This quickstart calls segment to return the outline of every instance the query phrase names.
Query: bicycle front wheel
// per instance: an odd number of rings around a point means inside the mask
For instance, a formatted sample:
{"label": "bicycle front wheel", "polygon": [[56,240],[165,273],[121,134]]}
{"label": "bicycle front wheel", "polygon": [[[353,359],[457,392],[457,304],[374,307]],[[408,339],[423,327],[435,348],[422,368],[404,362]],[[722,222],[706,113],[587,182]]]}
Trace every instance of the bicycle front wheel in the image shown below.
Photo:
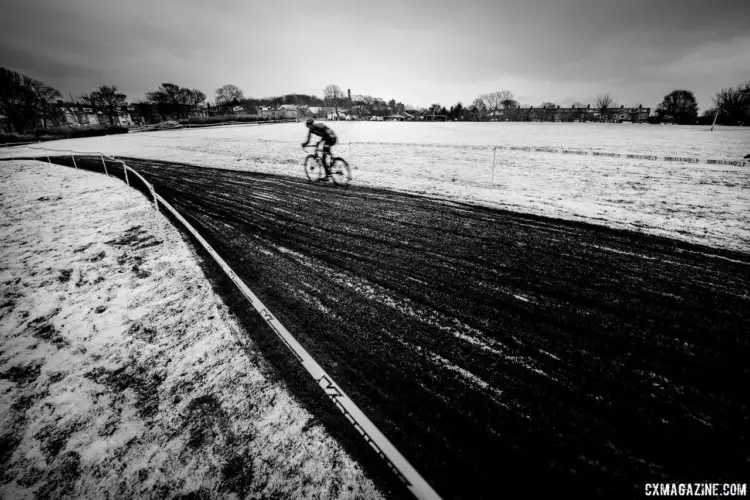
{"label": "bicycle front wheel", "polygon": [[331,176],[335,184],[343,186],[344,185],[348,185],[351,180],[351,173],[350,168],[348,164],[343,158],[338,157],[333,159],[331,169]]}
{"label": "bicycle front wheel", "polygon": [[315,182],[319,180],[323,177],[323,168],[321,164],[319,159],[314,155],[308,155],[306,159],[304,164],[305,172],[309,180]]}

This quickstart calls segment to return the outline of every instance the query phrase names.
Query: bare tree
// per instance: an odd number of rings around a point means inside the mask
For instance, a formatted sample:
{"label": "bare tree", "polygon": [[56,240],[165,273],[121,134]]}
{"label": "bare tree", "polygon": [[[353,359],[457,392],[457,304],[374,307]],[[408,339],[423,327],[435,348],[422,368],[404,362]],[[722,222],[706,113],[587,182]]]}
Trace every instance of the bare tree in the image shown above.
{"label": "bare tree", "polygon": [[149,101],[156,104],[161,114],[177,114],[181,116],[187,117],[189,113],[205,100],[206,97],[204,93],[196,89],[183,88],[177,85],[170,83],[162,83],[159,89],[151,92],[147,92],[146,96]]}
{"label": "bare tree", "polygon": [[498,110],[504,107],[504,102],[509,102],[513,100],[514,96],[512,92],[508,90],[503,90],[485,94],[480,96],[484,102],[487,112],[492,114],[496,114]]}
{"label": "bare tree", "polygon": [[120,93],[115,85],[110,86],[101,86],[89,94],[84,94],[80,96],[81,100],[90,106],[96,111],[99,111],[107,117],[111,125],[115,125],[121,109],[123,106],[127,105],[127,98],[125,94]]}
{"label": "bare tree", "polygon": [[608,109],[615,107],[616,104],[613,97],[608,93],[598,96],[596,100],[596,107],[600,114],[600,120],[604,118],[607,113]]}
{"label": "bare tree", "polygon": [[475,98],[472,104],[475,110],[475,118],[478,122],[483,120],[487,110],[487,106],[482,96],[478,96],[480,97]]}
{"label": "bare tree", "polygon": [[726,88],[717,93],[713,99],[713,103],[717,112],[715,118],[721,117],[720,123],[728,125],[750,124],[750,80],[738,85],[734,88]]}
{"label": "bare tree", "polygon": [[202,92],[200,90],[183,88],[181,92],[182,99],[183,103],[191,108],[191,109],[196,107],[205,101],[206,95]]}
{"label": "bare tree", "polygon": [[35,107],[38,113],[41,117],[44,130],[46,130],[48,121],[52,118],[57,118],[55,110],[55,102],[57,98],[62,97],[58,90],[48,86],[42,82],[37,80],[29,79],[27,84],[34,96],[35,100]]}
{"label": "bare tree", "polygon": [[601,110],[605,110],[609,108],[614,107],[616,104],[613,97],[608,93],[607,94],[601,95],[597,97],[596,104],[597,109]]}
{"label": "bare tree", "polygon": [[509,101],[513,100],[513,93],[509,90],[502,90],[498,92],[491,92],[488,94],[484,94],[480,96],[486,105],[487,111],[496,111],[503,106],[503,101]]}
{"label": "bare tree", "polygon": [[21,132],[34,128],[38,118],[42,118],[46,129],[46,120],[51,116],[53,108],[51,100],[61,95],[57,90],[47,86],[43,83],[11,70],[4,68],[0,68],[0,114],[5,115],[12,126],[16,131]]}
{"label": "bare tree", "polygon": [[228,84],[221,87],[215,91],[216,95],[216,100],[215,98],[216,105],[220,107],[239,103],[244,97],[243,91],[235,85]]}
{"label": "bare tree", "polygon": [[338,120],[339,114],[339,108],[341,101],[345,98],[345,94],[339,86],[334,84],[332,84],[325,87],[323,91],[324,99],[328,106],[333,106]]}
{"label": "bare tree", "polygon": [[487,94],[482,94],[479,96],[482,100],[488,113],[494,111],[500,107],[500,101],[497,97],[496,93],[489,93]]}

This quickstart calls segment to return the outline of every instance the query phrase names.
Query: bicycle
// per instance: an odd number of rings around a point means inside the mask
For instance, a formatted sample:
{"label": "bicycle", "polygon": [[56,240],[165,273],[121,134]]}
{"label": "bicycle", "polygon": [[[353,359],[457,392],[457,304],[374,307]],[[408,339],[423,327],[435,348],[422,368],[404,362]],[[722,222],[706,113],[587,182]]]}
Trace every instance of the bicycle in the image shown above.
{"label": "bicycle", "polygon": [[320,154],[323,150],[316,145],[307,145],[302,148],[315,147],[315,153],[307,156],[304,163],[305,172],[309,180],[315,182],[322,180],[326,177],[326,170],[336,185],[343,186],[348,185],[351,180],[351,171],[349,165],[343,158],[330,156],[331,166],[327,169],[324,168],[324,157]]}

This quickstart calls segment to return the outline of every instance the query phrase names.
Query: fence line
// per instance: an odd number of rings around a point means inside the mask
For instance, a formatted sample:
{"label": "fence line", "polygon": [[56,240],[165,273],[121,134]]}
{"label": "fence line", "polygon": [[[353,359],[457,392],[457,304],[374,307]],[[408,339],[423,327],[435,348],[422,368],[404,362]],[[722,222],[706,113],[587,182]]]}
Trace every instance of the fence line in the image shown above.
{"label": "fence line", "polygon": [[[415,497],[421,500],[440,499],[437,493],[375,425],[344,392],[327,372],[322,368],[241,279],[187,220],[162,197],[156,193],[154,186],[139,173],[123,161],[99,152],[86,154],[86,156],[100,157],[107,174],[105,158],[122,165],[128,185],[130,184],[127,176],[129,171],[141,180],[153,196],[155,209],[159,210],[159,202],[180,221],[214,259],[279,338],[292,352],[325,393],[365,440],[405,485]],[[47,159],[51,164],[47,148],[27,146],[34,150],[43,150]],[[74,155],[72,151],[68,150],[69,154]]]}
{"label": "fence line", "polygon": [[[533,146],[499,145],[484,145],[429,143],[397,142],[351,141],[340,145],[348,144],[351,158],[351,145],[396,146],[426,147],[450,149],[455,148],[482,151],[493,150],[493,176],[494,172],[496,151],[498,150],[535,153],[615,158],[651,161],[717,165],[738,166],[750,165],[750,159],[746,158],[738,160],[711,158],[698,158],[681,155],[667,155],[635,154],[585,148],[577,148]],[[256,140],[263,142],[268,153],[268,143],[286,144],[291,145],[297,142],[262,138],[256,138]],[[35,144],[31,142],[26,143],[6,143],[0,145],[7,147]],[[270,122],[237,122],[236,125],[257,125]],[[164,135],[160,137],[175,139],[183,139],[183,136],[170,136]],[[214,126],[222,126],[222,124],[201,126],[198,128],[204,128]],[[64,151],[50,148],[49,151]],[[174,127],[171,129],[181,129],[186,127]],[[227,122],[230,126],[233,122]],[[160,130],[170,130],[166,128]]]}
{"label": "fence line", "polygon": [[[352,141],[342,144],[355,145],[394,146],[428,147],[449,149],[454,148],[486,151],[493,150],[493,155],[498,150],[569,155],[618,158],[653,161],[679,162],[693,164],[697,163],[718,165],[741,166],[750,163],[749,159],[731,160],[727,159],[697,158],[678,155],[657,155],[635,154],[600,150],[589,148],[576,148],[532,146],[494,145],[481,145],[457,144],[398,142]],[[296,144],[295,142],[261,138],[255,138],[265,143]]]}

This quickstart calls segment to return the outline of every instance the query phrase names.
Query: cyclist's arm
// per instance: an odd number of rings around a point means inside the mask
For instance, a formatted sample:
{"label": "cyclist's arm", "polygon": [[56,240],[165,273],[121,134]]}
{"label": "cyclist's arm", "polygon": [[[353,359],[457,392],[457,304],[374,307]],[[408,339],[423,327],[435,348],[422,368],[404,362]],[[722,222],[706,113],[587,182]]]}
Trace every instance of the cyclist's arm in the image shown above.
{"label": "cyclist's arm", "polygon": [[311,136],[312,136],[312,132],[310,129],[308,132],[308,136],[304,144],[309,144]]}

